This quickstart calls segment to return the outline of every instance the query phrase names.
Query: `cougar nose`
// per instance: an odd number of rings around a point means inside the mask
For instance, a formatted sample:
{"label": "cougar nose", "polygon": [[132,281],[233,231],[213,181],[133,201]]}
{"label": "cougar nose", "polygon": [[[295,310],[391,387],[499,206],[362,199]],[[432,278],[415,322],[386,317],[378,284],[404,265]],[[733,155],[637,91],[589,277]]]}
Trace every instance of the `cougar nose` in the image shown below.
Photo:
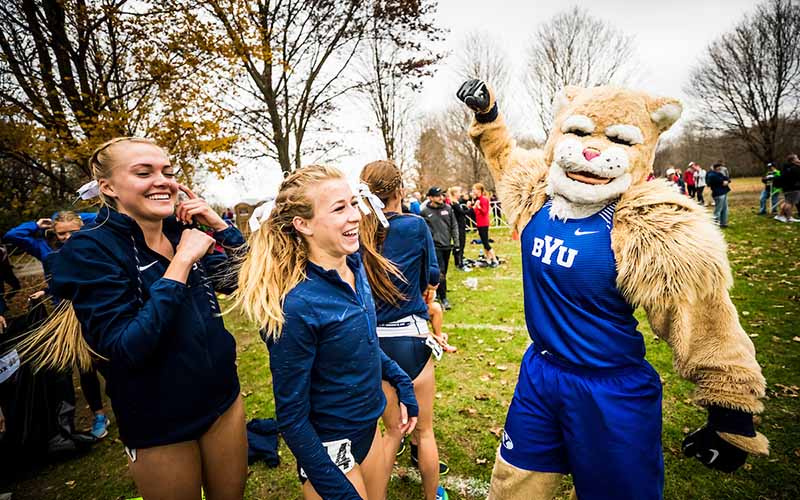
{"label": "cougar nose", "polygon": [[590,161],[595,158],[599,156],[600,156],[600,151],[594,148],[585,148],[583,151],[583,155],[587,161]]}

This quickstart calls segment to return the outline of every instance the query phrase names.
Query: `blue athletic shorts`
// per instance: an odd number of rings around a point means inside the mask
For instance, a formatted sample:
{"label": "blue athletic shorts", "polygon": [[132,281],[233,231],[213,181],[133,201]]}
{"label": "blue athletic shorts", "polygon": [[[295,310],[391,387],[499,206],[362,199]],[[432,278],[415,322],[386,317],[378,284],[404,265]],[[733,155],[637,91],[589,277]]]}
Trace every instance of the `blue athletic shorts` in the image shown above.
{"label": "blue athletic shorts", "polygon": [[427,363],[431,355],[431,348],[425,344],[426,337],[416,336],[399,336],[397,337],[380,337],[379,340],[381,348],[386,355],[397,363],[400,368],[407,374],[412,381],[416,379],[423,370]]}
{"label": "blue athletic shorts", "polygon": [[662,390],[659,376],[646,360],[640,365],[616,369],[597,370],[577,367],[548,353],[538,353],[532,344],[523,358],[516,388],[507,416],[500,451],[503,460],[518,468],[534,471],[572,474],[578,498],[582,500],[603,499],[663,499],[664,468],[661,441],[662,414],[661,407]]}

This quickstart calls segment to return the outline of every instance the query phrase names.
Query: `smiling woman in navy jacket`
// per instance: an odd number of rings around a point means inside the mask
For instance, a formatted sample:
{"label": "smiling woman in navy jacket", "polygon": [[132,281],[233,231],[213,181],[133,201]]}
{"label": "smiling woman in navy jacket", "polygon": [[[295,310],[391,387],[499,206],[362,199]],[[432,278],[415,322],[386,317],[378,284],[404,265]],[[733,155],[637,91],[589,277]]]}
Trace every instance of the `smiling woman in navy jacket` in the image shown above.
{"label": "smiling woman in navy jacket", "polygon": [[[98,367],[104,377],[134,480],[143,499],[200,499],[201,483],[209,500],[242,499],[247,469],[247,450],[244,414],[235,362],[235,339],[225,330],[214,290],[232,293],[237,282],[227,254],[212,252],[216,240],[231,253],[244,244],[240,231],[228,225],[201,199],[176,182],[174,170],[165,152],[149,139],[120,138],[107,142],[95,151],[90,161],[104,207],[100,210],[96,222],[75,233],[51,262],[53,294],[64,300],[51,319],[22,350],[38,365],[70,369],[73,362],[85,366],[99,356]],[[193,221],[214,229],[213,238],[198,229],[186,229]],[[175,208],[178,191],[182,190],[190,197]]]}
{"label": "smiling woman in navy jacket", "polygon": [[[250,238],[250,252],[241,269],[237,302],[251,318],[264,327],[263,333],[268,345],[279,431],[298,461],[298,472],[306,499],[352,499],[384,500],[388,480],[380,432],[376,425],[386,405],[380,380],[385,379],[395,388],[399,399],[398,410],[403,416],[397,428],[401,432],[412,432],[418,411],[411,381],[403,371],[381,351],[376,333],[376,315],[372,296],[359,253],[359,222],[361,218],[357,200],[341,171],[325,166],[309,166],[296,171],[282,182],[274,205],[261,220],[260,227]],[[383,267],[397,273],[396,269],[372,248],[363,247],[362,251],[379,258]]]}

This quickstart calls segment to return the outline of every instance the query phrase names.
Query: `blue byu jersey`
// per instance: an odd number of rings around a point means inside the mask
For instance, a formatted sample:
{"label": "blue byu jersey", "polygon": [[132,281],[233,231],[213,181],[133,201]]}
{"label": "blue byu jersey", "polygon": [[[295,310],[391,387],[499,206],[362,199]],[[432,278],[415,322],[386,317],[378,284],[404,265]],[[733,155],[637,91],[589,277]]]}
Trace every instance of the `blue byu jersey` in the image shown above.
{"label": "blue byu jersey", "polygon": [[551,201],[548,201],[524,228],[521,238],[525,310],[527,328],[538,352],[545,350],[575,365],[596,368],[622,367],[641,363],[645,353],[643,338],[637,330],[638,323],[633,315],[634,309],[623,297],[616,284],[617,272],[611,244],[612,219],[615,208],[615,203],[587,218],[564,221],[550,218]]}

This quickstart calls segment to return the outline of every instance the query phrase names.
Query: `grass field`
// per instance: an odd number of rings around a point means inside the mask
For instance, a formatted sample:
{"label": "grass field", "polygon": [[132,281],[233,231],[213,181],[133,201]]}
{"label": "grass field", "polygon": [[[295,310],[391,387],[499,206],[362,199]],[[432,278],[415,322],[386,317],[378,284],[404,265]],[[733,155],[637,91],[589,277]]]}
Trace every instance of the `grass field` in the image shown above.
{"label": "grass field", "polygon": [[[637,313],[647,346],[647,358],[662,375],[664,394],[664,420],[663,441],[666,466],[665,498],[672,499],[800,499],[800,293],[800,224],[783,224],[754,214],[760,185],[736,180],[732,202],[731,227],[725,231],[736,282],[732,294],[745,330],[751,335],[768,383],[768,400],[758,428],[771,439],[772,452],[769,458],[750,458],[746,466],[733,475],[710,471],[695,461],[683,458],[679,448],[685,433],[705,423],[705,411],[691,403],[692,385],[679,379],[672,370],[670,349],[653,335],[641,311]],[[468,274],[452,270],[449,276],[450,299],[454,307],[444,318],[452,343],[459,347],[458,353],[445,356],[437,366],[436,432],[442,456],[453,469],[446,483],[453,499],[481,498],[490,475],[499,434],[516,380],[518,365],[529,340],[524,328],[519,247],[506,230],[492,233],[500,254],[510,261],[497,269],[476,270]],[[110,436],[84,458],[45,467],[13,486],[14,499],[122,499],[137,496],[133,483],[127,475],[124,454],[113,425]],[[233,315],[225,322],[238,341],[239,370],[249,418],[274,416],[274,410],[266,350],[254,327]],[[289,499],[300,498],[293,456],[281,442],[281,465],[273,470],[256,464],[250,471],[246,499]],[[390,499],[422,498],[406,453],[399,460],[389,490]],[[466,277],[478,278],[478,290],[470,291],[462,283]],[[478,249],[474,244],[467,249],[467,256],[476,256]]]}

